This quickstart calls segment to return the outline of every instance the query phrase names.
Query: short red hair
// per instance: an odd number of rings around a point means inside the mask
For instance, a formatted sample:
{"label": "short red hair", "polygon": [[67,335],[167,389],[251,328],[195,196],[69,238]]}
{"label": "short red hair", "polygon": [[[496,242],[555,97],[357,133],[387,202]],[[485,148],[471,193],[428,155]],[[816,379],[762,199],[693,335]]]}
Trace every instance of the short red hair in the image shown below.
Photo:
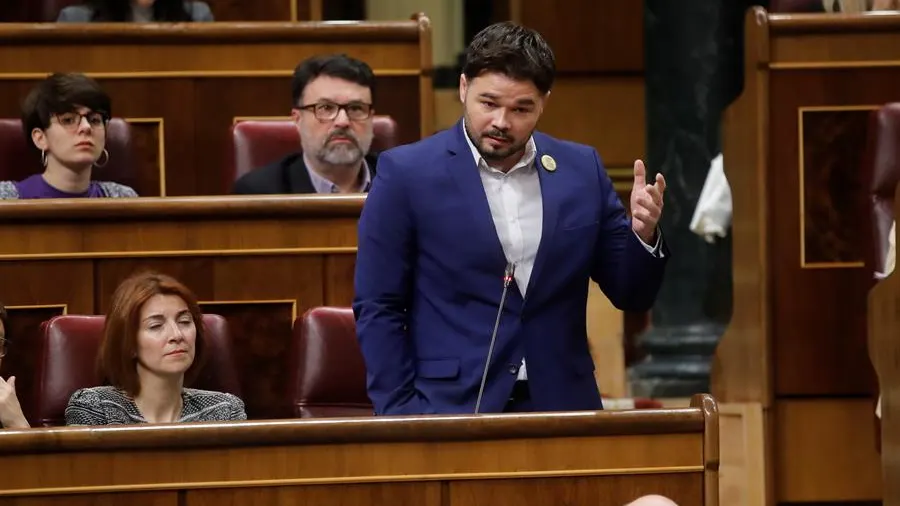
{"label": "short red hair", "polygon": [[101,376],[113,386],[123,390],[133,397],[139,395],[141,386],[137,372],[137,337],[139,329],[141,311],[145,303],[155,295],[172,295],[180,297],[188,307],[196,326],[195,354],[193,362],[185,374],[185,384],[192,382],[200,372],[205,354],[205,329],[200,308],[193,293],[181,283],[169,275],[148,271],[131,276],[120,284],[113,295],[111,307],[105,319],[104,335],[99,357],[99,367]]}

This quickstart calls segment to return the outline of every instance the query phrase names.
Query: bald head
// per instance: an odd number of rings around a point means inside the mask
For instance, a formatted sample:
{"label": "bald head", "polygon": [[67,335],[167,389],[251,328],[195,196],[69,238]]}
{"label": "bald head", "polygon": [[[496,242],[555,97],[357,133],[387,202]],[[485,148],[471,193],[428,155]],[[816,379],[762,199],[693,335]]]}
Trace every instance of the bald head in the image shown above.
{"label": "bald head", "polygon": [[660,495],[645,495],[628,504],[627,506],[679,506],[675,502],[668,498]]}

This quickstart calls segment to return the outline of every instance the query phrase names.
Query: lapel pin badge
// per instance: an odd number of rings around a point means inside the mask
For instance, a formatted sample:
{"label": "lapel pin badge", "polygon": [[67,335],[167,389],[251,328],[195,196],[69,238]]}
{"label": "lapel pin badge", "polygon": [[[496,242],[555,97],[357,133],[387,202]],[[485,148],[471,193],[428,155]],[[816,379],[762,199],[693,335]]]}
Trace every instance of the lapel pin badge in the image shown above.
{"label": "lapel pin badge", "polygon": [[548,155],[543,155],[541,158],[541,162],[545,169],[550,172],[554,172],[556,170],[557,166],[556,162],[552,156]]}

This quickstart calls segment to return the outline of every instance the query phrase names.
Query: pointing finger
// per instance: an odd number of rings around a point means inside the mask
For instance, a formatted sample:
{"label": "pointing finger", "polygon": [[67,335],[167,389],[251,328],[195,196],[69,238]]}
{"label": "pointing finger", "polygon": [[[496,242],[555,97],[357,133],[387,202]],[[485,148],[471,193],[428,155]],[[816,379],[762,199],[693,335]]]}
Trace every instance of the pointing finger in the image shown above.
{"label": "pointing finger", "polygon": [[634,163],[634,187],[637,188],[643,187],[646,183],[646,170],[644,165],[641,160],[636,160]]}

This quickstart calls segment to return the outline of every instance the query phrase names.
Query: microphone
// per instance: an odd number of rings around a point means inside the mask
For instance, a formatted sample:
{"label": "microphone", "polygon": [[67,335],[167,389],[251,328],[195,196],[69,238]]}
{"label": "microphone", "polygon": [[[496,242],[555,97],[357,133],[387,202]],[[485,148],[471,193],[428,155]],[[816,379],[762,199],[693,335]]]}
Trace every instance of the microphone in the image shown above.
{"label": "microphone", "polygon": [[475,414],[479,413],[481,403],[484,392],[486,381],[501,318],[504,308],[509,286],[514,278],[515,268],[515,264],[509,262],[506,267],[503,279],[503,289],[497,314],[491,337],[488,353],[485,364],[477,398],[475,408]]}

